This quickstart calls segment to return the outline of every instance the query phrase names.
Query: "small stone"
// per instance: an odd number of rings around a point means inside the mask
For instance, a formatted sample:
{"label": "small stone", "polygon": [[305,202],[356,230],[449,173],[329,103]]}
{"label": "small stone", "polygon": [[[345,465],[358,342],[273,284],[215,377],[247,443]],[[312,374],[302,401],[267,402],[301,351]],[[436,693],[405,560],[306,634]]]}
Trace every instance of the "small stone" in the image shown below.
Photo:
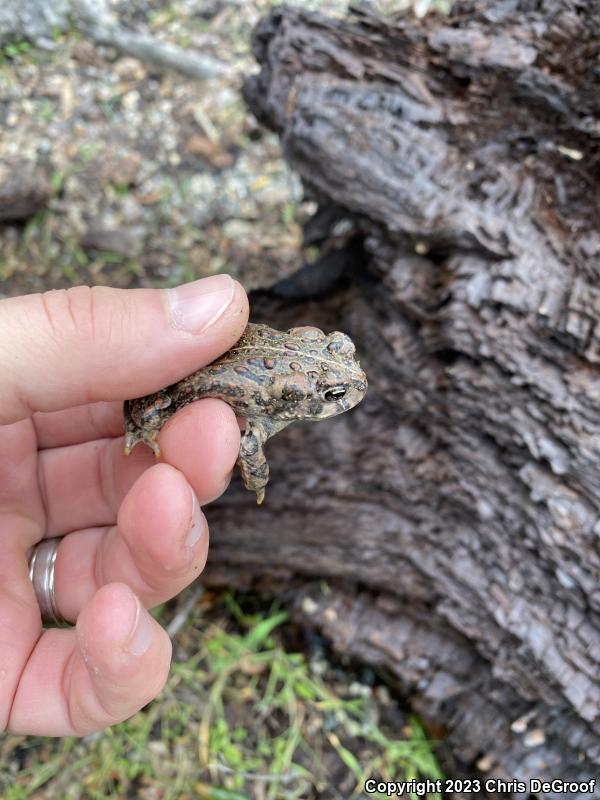
{"label": "small stone", "polygon": [[45,206],[52,193],[50,185],[46,175],[32,164],[25,161],[18,161],[10,164],[0,164],[0,221],[15,221],[27,219]]}
{"label": "small stone", "polygon": [[137,223],[143,218],[143,209],[141,203],[130,193],[123,198],[121,205],[121,213],[124,221],[131,223]]}
{"label": "small stone", "polygon": [[118,60],[114,65],[114,69],[120,80],[125,81],[141,81],[146,75],[146,71],[140,61],[134,58],[129,57],[125,57]]}
{"label": "small stone", "polygon": [[480,757],[476,763],[477,768],[482,772],[489,772],[492,768],[494,763],[492,757],[486,754]]}
{"label": "small stone", "polygon": [[517,719],[512,722],[510,727],[513,732],[519,734],[524,733],[527,729],[529,723],[533,716],[532,712],[528,712],[528,713]]}
{"label": "small stone", "polygon": [[303,613],[309,615],[313,615],[317,612],[319,607],[317,603],[313,599],[309,597],[305,597],[302,601],[301,606]]}
{"label": "small stone", "polygon": [[133,90],[128,92],[123,96],[121,101],[124,108],[128,110],[132,110],[136,109],[139,105],[140,99],[140,94],[137,90]]}
{"label": "small stone", "polygon": [[142,227],[118,228],[110,228],[98,226],[90,226],[80,240],[81,247],[85,250],[107,251],[129,258],[138,257],[142,252],[145,231]]}
{"label": "small stone", "polygon": [[78,62],[85,65],[98,67],[101,66],[102,62],[93,44],[88,40],[84,39],[77,42],[73,49],[73,56]]}
{"label": "small stone", "polygon": [[137,180],[142,161],[141,155],[133,150],[112,156],[106,156],[105,154],[94,159],[93,165],[94,173],[101,186],[113,184],[128,186],[135,184]]}
{"label": "small stone", "polygon": [[544,731],[538,728],[530,731],[525,735],[523,740],[526,747],[531,748],[540,746],[546,742]]}

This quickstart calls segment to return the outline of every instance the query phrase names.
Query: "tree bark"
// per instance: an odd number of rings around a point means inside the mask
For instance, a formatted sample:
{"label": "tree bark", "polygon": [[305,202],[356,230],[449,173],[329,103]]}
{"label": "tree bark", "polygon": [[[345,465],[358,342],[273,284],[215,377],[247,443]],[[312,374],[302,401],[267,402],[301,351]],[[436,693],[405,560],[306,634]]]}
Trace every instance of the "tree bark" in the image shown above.
{"label": "tree bark", "polygon": [[[371,384],[365,402],[351,413],[321,424],[293,425],[267,445],[272,477],[262,509],[236,484],[209,513],[214,532],[208,581],[264,582],[294,595],[298,611],[324,630],[340,651],[387,670],[425,718],[447,728],[447,741],[462,762],[477,766],[485,778],[586,780],[597,776],[600,763],[600,434],[599,233],[600,207],[600,15],[597,4],[570,0],[501,0],[458,4],[451,17],[381,19],[358,13],[342,21],[279,6],[257,26],[253,46],[262,71],[247,81],[245,95],[256,116],[281,135],[285,156],[320,209],[307,228],[307,241],[321,246],[321,258],[295,277],[253,297],[254,318],[281,327],[310,323],[351,334]],[[595,793],[549,792],[546,797],[600,797]]]}

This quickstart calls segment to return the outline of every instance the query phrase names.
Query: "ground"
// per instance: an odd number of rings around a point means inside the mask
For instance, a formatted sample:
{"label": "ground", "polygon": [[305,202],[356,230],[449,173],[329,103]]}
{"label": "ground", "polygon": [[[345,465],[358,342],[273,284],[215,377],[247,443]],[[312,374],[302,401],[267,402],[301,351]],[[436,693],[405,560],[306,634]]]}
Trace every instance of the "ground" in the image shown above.
{"label": "ground", "polygon": [[260,128],[243,104],[239,92],[243,76],[256,69],[250,50],[250,30],[269,4],[263,1],[242,4],[185,2],[169,4],[142,1],[122,5],[121,21],[133,27],[147,25],[158,38],[217,57],[227,65],[223,77],[197,82],[175,73],[165,74],[108,48],[96,46],[75,31],[55,35],[53,51],[36,50],[24,42],[5,48],[0,70],[0,105],[5,133],[0,140],[0,177],[35,162],[38,167],[34,179],[49,187],[50,199],[25,225],[5,227],[1,234],[0,275],[5,293],[19,293],[80,283],[165,286],[226,270],[240,279],[248,289],[268,282],[299,265],[300,221],[303,214],[300,183],[282,162],[277,138]]}
{"label": "ground", "polygon": [[[180,631],[174,637],[174,660],[168,685],[159,698],[130,720],[104,732],[80,739],[49,739],[40,737],[0,736],[0,795],[6,800],[72,798],[79,800],[109,798],[244,800],[270,798],[336,800],[368,797],[360,790],[367,778],[441,777],[431,746],[419,724],[370,670],[336,663],[322,640],[287,621],[287,614],[265,597],[243,597],[240,602],[229,594],[197,596],[192,588],[193,607]],[[174,619],[173,610],[167,607],[157,612],[166,625]]]}

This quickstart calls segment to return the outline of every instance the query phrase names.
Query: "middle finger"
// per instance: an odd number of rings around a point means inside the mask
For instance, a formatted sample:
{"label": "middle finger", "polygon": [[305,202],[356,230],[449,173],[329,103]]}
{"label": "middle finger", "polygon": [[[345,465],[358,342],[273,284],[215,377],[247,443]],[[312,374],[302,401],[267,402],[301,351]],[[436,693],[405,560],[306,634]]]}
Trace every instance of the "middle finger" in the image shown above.
{"label": "middle finger", "polygon": [[[75,530],[113,524],[122,500],[139,475],[156,462],[148,447],[138,446],[128,458],[123,455],[123,438],[119,437],[41,451],[39,455],[39,477],[44,497],[47,516],[46,536],[60,536]],[[211,501],[224,490],[239,450],[239,428],[232,410],[221,401],[209,398],[196,402],[180,412],[164,427],[159,440],[165,460],[181,469],[192,486],[201,505]]]}

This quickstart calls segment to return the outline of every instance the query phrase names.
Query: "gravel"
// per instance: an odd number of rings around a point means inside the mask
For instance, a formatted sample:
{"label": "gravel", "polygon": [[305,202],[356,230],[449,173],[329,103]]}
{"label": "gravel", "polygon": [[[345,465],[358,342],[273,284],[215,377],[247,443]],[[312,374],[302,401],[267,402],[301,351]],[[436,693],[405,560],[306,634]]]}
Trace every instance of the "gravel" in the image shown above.
{"label": "gravel", "polygon": [[[0,273],[3,294],[16,294],[83,283],[128,286],[144,285],[165,286],[226,270],[240,279],[248,289],[268,284],[296,269],[301,262],[301,223],[310,208],[303,205],[300,183],[282,161],[278,139],[260,127],[244,106],[239,90],[244,76],[257,69],[249,48],[252,27],[271,5],[267,0],[212,0],[182,0],[165,5],[155,0],[111,3],[109,7],[121,26],[226,65],[223,74],[203,81],[149,64],[96,43],[73,27],[65,32],[53,28],[51,46],[38,47],[20,38],[2,48],[0,59],[0,192],[6,206],[6,192],[27,180],[32,210],[0,226]],[[327,13],[344,11],[345,3],[327,3]],[[318,8],[318,1],[299,4]]]}

